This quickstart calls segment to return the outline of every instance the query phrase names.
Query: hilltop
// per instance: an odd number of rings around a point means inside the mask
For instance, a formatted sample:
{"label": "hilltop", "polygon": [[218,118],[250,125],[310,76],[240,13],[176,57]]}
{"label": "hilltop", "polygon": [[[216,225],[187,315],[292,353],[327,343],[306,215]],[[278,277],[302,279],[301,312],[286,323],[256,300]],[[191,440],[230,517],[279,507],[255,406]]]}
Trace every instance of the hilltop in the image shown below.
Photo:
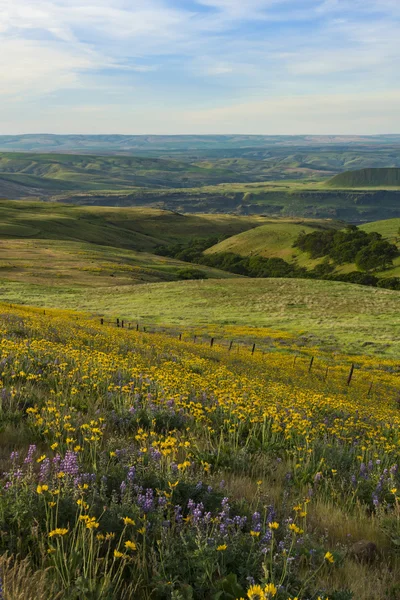
{"label": "hilltop", "polygon": [[330,187],[351,189],[352,188],[363,188],[380,187],[384,188],[393,187],[400,187],[400,168],[368,168],[360,170],[348,171],[335,176],[325,184]]}

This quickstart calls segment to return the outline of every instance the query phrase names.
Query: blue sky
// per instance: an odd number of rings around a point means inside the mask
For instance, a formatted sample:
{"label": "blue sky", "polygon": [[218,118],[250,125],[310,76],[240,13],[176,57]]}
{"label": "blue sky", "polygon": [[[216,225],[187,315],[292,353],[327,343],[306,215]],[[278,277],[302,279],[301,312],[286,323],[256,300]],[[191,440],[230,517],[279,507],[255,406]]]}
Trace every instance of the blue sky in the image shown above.
{"label": "blue sky", "polygon": [[325,134],[400,133],[400,0],[0,0],[0,26],[1,46],[0,133],[24,133],[28,132],[157,134],[190,133]]}

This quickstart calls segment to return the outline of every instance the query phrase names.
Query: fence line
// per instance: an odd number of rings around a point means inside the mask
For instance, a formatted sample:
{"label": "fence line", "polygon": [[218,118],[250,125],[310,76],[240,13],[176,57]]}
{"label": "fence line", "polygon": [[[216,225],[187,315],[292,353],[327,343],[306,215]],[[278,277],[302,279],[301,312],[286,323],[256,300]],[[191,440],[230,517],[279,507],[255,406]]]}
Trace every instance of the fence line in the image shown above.
{"label": "fence line", "polygon": [[[101,317],[100,324],[115,325],[117,328],[126,329],[133,331],[140,332],[140,327],[139,323],[126,322],[117,318],[114,320],[107,320]],[[150,334],[154,333],[157,334],[168,335],[172,338],[176,336],[179,341],[190,341],[183,338],[183,334],[181,332],[178,334],[172,334],[167,331],[150,331],[146,329],[146,326],[143,326],[142,332]],[[345,380],[348,388],[351,384],[356,367],[354,363],[352,363],[348,374]],[[255,353],[257,346],[256,342],[249,342],[249,353],[252,357]],[[208,342],[208,338],[204,343],[208,343],[210,348],[214,348],[216,344],[216,337],[210,337]],[[314,365],[315,357],[312,356],[309,363],[308,369],[308,373],[311,373]],[[328,379],[329,370],[331,365],[327,365],[323,379],[325,381],[329,380]],[[374,380],[372,380],[368,390],[367,397],[369,397],[374,386]],[[232,349],[234,344],[234,340],[230,340],[227,349],[229,353]],[[293,361],[293,369],[296,365],[298,355],[295,355]],[[197,342],[199,337],[196,333],[193,337],[193,343]],[[239,351],[240,342],[236,342],[237,351]],[[242,346],[246,345],[243,341]],[[265,354],[265,350],[261,352]],[[342,368],[346,368],[344,364]],[[224,340],[225,338],[220,338]]]}

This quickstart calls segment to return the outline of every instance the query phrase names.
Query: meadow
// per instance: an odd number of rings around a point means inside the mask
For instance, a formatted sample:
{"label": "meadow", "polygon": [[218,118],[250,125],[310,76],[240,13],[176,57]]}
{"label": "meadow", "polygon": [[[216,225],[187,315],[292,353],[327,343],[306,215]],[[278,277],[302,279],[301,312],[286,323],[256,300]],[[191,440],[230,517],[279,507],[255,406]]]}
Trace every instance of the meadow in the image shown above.
{"label": "meadow", "polygon": [[98,287],[66,283],[56,286],[50,280],[46,283],[32,283],[21,281],[1,280],[0,301],[65,309],[84,310],[96,315],[123,319],[128,322],[139,322],[142,326],[171,328],[178,332],[180,328],[207,329],[218,337],[221,328],[233,326],[250,326],[255,333],[258,328],[277,329],[299,336],[301,344],[318,344],[330,352],[365,353],[398,358],[400,354],[400,297],[399,292],[338,282],[296,279],[264,279],[230,278],[225,280],[215,279],[195,281],[181,281],[135,285],[111,285]]}
{"label": "meadow", "polygon": [[[316,600],[396,600],[400,595],[399,529],[400,517],[398,361],[364,356],[352,357],[297,346],[294,336],[280,331],[259,332],[258,344],[253,354],[247,342],[252,328],[227,326],[226,332],[236,345],[211,344],[205,332],[195,341],[189,327],[181,336],[124,329],[84,314],[3,304],[0,308],[1,350],[0,439],[1,482],[0,487],[0,571],[6,600],[169,598],[177,600],[239,599]],[[269,334],[269,348],[262,349],[262,336]],[[353,360],[356,368],[350,380],[349,369]]]}

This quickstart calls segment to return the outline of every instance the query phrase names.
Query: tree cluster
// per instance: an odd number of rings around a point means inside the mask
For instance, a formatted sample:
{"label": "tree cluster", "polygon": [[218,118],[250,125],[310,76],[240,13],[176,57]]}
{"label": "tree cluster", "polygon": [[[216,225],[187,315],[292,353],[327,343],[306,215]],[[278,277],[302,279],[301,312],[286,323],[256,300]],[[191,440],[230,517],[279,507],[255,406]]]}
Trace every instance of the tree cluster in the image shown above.
{"label": "tree cluster", "polygon": [[367,233],[354,226],[349,226],[344,230],[333,230],[315,231],[308,234],[302,231],[293,246],[309,254],[311,258],[318,258],[325,257],[332,260],[334,264],[339,265],[347,263],[355,263],[358,268],[368,272],[386,269],[393,264],[393,260],[399,253],[397,246],[383,239],[381,234],[374,232]]}

